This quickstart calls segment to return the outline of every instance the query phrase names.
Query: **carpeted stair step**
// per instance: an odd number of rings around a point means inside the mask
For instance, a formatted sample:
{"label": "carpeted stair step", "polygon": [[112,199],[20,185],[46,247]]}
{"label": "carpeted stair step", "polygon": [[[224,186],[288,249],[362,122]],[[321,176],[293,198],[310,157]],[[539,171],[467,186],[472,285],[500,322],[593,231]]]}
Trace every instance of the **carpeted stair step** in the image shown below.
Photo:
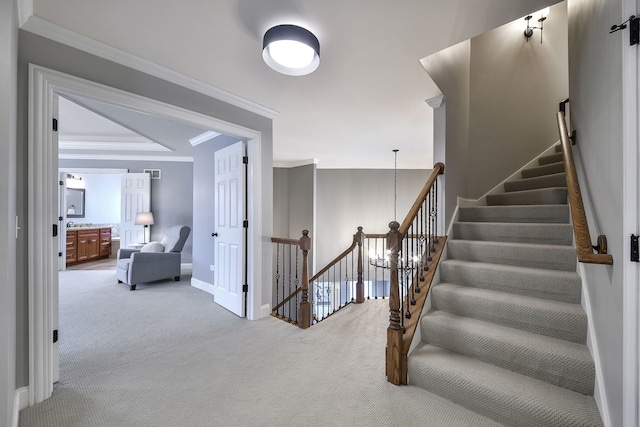
{"label": "carpeted stair step", "polygon": [[528,243],[560,245],[571,245],[573,241],[573,227],[569,224],[512,223],[468,222],[453,222],[452,234],[454,239],[473,240],[482,240],[517,243]]}
{"label": "carpeted stair step", "polygon": [[430,345],[420,344],[411,354],[408,363],[409,382],[452,401],[473,411],[509,426],[518,427],[565,427],[569,426],[582,427],[599,427],[603,425],[594,398],[523,375]]}
{"label": "carpeted stair step", "polygon": [[561,271],[538,268],[525,268],[517,266],[513,266],[474,262],[452,259],[446,259],[439,264],[440,278],[442,282],[452,283],[484,289],[510,293],[555,301],[579,304],[581,300],[581,279],[575,271]]}
{"label": "carpeted stair step", "polygon": [[437,310],[480,320],[546,336],[586,345],[587,319],[584,309],[578,304],[545,300],[536,298],[447,283],[439,283],[431,289],[432,307]]}
{"label": "carpeted stair step", "polygon": [[462,316],[442,311],[431,311],[422,317],[420,325],[423,342],[443,348],[473,358],[577,392],[587,395],[593,395],[595,376],[595,369],[593,361],[586,345],[541,335]]}
{"label": "carpeted stair step", "polygon": [[448,258],[453,259],[459,259],[468,261],[536,268],[569,271],[576,271],[576,256],[575,249],[570,246],[529,244],[459,240],[448,240]]}
{"label": "carpeted stair step", "polygon": [[502,205],[542,205],[567,204],[567,188],[563,187],[553,187],[549,188],[538,189],[486,195],[487,205],[491,206]]}
{"label": "carpeted stair step", "polygon": [[459,209],[458,221],[463,222],[496,222],[519,223],[569,223],[569,209],[568,205],[563,203],[555,205],[511,206],[483,206],[461,207]]}
{"label": "carpeted stair step", "polygon": [[521,179],[507,182],[504,185],[505,192],[511,192],[543,188],[556,187],[566,187],[566,176],[564,172],[560,173]]}
{"label": "carpeted stair step", "polygon": [[533,167],[522,170],[521,174],[522,178],[529,178],[565,172],[564,163],[560,162],[561,163],[554,163],[546,164],[542,166]]}
{"label": "carpeted stair step", "polygon": [[[548,164],[553,163],[563,162],[563,156],[562,152],[558,152],[548,155],[542,156],[538,159],[538,163],[540,166]],[[558,147],[560,147],[559,144]]]}

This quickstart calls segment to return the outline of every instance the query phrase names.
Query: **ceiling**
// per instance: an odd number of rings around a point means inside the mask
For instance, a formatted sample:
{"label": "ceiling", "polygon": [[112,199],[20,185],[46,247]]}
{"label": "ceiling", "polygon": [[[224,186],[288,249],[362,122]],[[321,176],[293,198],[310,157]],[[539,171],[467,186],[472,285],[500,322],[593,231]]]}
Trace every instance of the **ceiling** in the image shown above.
{"label": "ceiling", "polygon": [[[432,164],[432,111],[424,101],[439,95],[439,91],[419,63],[422,58],[556,2],[552,0],[347,0],[341,1],[291,0],[138,0],[33,0],[33,14],[45,21],[150,61],[278,112],[273,122],[274,164],[295,164],[316,158],[319,168],[393,168],[392,149],[399,149],[398,168],[430,168]],[[264,64],[261,54],[262,36],[269,27],[283,23],[302,25],[315,33],[321,44],[321,66],[311,75],[295,77],[280,75]],[[176,155],[184,156],[190,149],[189,138],[177,142],[149,132],[113,109],[110,114],[114,121],[146,138],[136,143],[158,144],[175,150]],[[76,99],[76,103],[94,111],[108,109]],[[92,130],[67,129],[81,139]],[[123,139],[140,137],[134,135],[122,135]]]}

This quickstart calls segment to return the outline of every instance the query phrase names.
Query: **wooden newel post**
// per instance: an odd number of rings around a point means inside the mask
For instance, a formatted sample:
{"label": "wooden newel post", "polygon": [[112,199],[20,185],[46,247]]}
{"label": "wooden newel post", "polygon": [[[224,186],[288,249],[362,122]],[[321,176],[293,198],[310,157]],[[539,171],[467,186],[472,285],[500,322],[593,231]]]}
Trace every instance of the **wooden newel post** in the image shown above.
{"label": "wooden newel post", "polygon": [[309,328],[311,325],[311,305],[308,298],[309,286],[308,259],[308,252],[311,247],[311,239],[308,235],[309,231],[304,229],[302,232],[303,235],[300,239],[300,247],[303,256],[302,261],[302,272],[301,291],[302,295],[300,305],[300,316],[299,327],[303,329]]}
{"label": "wooden newel post", "polygon": [[398,273],[398,260],[402,237],[399,231],[400,224],[395,220],[389,224],[390,230],[387,235],[386,240],[389,253],[390,273],[390,291],[389,302],[390,320],[387,332],[386,361],[386,375],[388,381],[396,385],[404,384],[406,381],[406,361],[403,354],[403,337],[404,331],[401,323],[400,310],[400,297]]}
{"label": "wooden newel post", "polygon": [[355,294],[355,303],[362,303],[365,301],[364,294],[363,269],[364,269],[363,262],[363,247],[364,237],[363,228],[359,226],[355,237],[358,247],[357,280]]}

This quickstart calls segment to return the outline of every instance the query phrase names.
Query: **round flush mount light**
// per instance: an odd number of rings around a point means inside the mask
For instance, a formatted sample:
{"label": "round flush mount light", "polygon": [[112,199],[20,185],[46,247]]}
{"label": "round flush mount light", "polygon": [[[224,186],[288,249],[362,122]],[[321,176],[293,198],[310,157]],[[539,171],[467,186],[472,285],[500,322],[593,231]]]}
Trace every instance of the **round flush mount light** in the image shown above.
{"label": "round flush mount light", "polygon": [[263,40],[263,58],[266,64],[273,69],[283,74],[294,76],[299,76],[309,74],[318,68],[320,60],[319,54],[320,48],[318,40],[314,34],[304,28],[293,25],[278,25],[268,30],[265,34]]}

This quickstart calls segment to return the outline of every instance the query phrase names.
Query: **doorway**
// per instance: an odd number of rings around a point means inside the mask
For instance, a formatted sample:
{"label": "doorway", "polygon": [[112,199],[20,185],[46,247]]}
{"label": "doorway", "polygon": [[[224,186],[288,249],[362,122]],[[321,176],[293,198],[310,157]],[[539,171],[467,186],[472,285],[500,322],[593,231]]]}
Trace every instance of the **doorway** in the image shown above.
{"label": "doorway", "polygon": [[248,219],[252,226],[247,237],[248,286],[249,290],[247,316],[251,321],[269,314],[269,306],[261,304],[263,270],[269,268],[270,264],[263,261],[269,254],[270,246],[262,243],[263,227],[263,196],[262,167],[261,135],[259,131],[120,90],[30,64],[29,118],[29,169],[33,172],[29,176],[29,237],[28,244],[29,292],[29,404],[33,405],[49,397],[53,389],[54,369],[52,365],[54,348],[51,337],[57,315],[57,236],[59,231],[57,225],[57,163],[58,147],[50,125],[53,120],[53,98],[59,93],[82,96],[191,124],[247,140],[247,150],[250,157],[257,159],[248,166],[248,175],[251,183],[248,198]]}

